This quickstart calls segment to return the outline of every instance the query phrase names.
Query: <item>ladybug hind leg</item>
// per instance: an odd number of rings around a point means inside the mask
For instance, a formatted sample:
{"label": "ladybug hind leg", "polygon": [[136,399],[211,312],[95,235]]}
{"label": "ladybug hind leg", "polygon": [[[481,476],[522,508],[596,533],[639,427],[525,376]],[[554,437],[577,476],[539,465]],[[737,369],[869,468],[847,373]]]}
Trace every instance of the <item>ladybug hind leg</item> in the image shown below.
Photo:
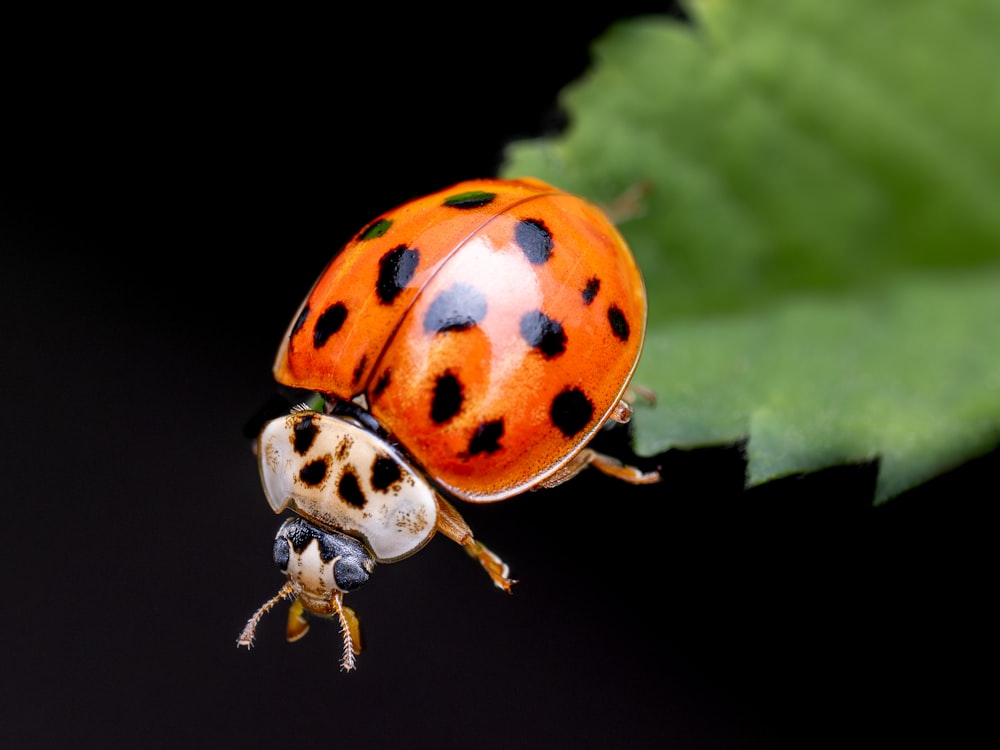
{"label": "ladybug hind leg", "polygon": [[632,484],[652,484],[661,481],[661,474],[657,471],[646,472],[637,467],[626,464],[615,458],[590,449],[585,449],[575,458],[585,462],[584,465],[590,465],[608,475]]}
{"label": "ladybug hind leg", "polygon": [[[550,487],[560,484],[573,477],[589,464],[608,475],[632,484],[649,484],[658,482],[662,479],[658,471],[646,472],[636,467],[624,463],[620,460],[586,447],[559,471],[544,482],[543,486]],[[623,398],[616,405],[609,416],[611,421],[621,424],[629,423],[633,410],[629,403]],[[655,403],[655,395],[652,391],[632,385],[633,394],[638,394],[651,403]]]}
{"label": "ladybug hind leg", "polygon": [[575,476],[589,465],[608,475],[631,484],[652,484],[661,481],[661,474],[657,471],[646,472],[637,467],[626,464],[620,460],[589,448],[585,448],[578,453],[566,464],[553,474],[539,484],[540,487],[551,488],[562,484]]}
{"label": "ladybug hind leg", "polygon": [[517,581],[509,577],[509,567],[502,559],[475,538],[469,525],[454,507],[441,497],[437,496],[438,515],[437,529],[451,540],[461,545],[469,555],[478,561],[497,587],[510,594],[511,588]]}

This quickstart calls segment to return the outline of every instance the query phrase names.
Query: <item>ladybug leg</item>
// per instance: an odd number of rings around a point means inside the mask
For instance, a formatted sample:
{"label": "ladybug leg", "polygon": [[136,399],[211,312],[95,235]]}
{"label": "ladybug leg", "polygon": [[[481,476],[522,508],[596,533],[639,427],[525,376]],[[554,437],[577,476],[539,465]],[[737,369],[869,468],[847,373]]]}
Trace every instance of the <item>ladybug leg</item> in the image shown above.
{"label": "ladybug leg", "polygon": [[656,392],[652,389],[645,386],[639,385],[632,383],[626,391],[626,398],[633,401],[640,399],[649,406],[655,406],[657,402]]}
{"label": "ladybug leg", "polygon": [[632,484],[651,484],[661,481],[661,474],[657,471],[645,472],[636,467],[628,465],[613,457],[599,453],[591,449],[584,449],[574,460],[582,458],[588,464],[608,475]]}
{"label": "ladybug leg", "polygon": [[[343,594],[336,591],[330,601],[330,618],[335,617],[339,621],[343,643],[343,653],[341,663],[343,671],[349,671],[355,668],[355,656],[361,653],[361,644],[360,623],[353,609],[343,604]],[[310,626],[300,599],[296,598],[289,609],[286,631],[286,639],[290,642],[294,642],[305,636]]]}
{"label": "ladybug leg", "polygon": [[551,488],[562,484],[575,476],[588,466],[592,466],[608,475],[632,484],[651,484],[661,481],[661,476],[658,471],[645,472],[636,467],[628,465],[617,459],[589,448],[585,448],[578,453],[563,467],[540,484],[543,488]]}
{"label": "ladybug leg", "polygon": [[615,406],[609,416],[610,420],[617,423],[622,424],[628,423],[631,419],[633,410],[629,403],[622,398]]}
{"label": "ladybug leg", "polygon": [[306,635],[310,628],[310,624],[305,615],[305,611],[300,599],[296,598],[293,602],[289,609],[286,627],[286,640],[289,642],[296,642]]}
{"label": "ladybug leg", "polygon": [[628,220],[643,216],[646,212],[646,198],[653,189],[651,180],[640,180],[630,185],[608,204],[601,207],[616,226]]}
{"label": "ladybug leg", "polygon": [[509,567],[505,562],[484,545],[474,538],[472,530],[456,509],[442,497],[437,496],[438,515],[437,522],[437,529],[451,540],[461,545],[469,555],[478,561],[493,581],[496,586],[510,594],[511,588],[517,581],[509,577]]}
{"label": "ladybug leg", "polygon": [[[583,449],[569,463],[542,484],[547,487],[555,486],[573,477],[588,465],[592,465],[604,473],[633,484],[646,484],[660,481],[661,477],[658,471],[644,472],[636,467],[628,465],[617,459],[590,449]],[[621,399],[610,414],[610,420],[622,424],[630,422],[632,414],[632,408],[626,400]],[[653,391],[636,386],[630,386],[630,390],[634,389],[634,393],[642,397],[651,404],[655,404],[655,395]]]}
{"label": "ladybug leg", "polygon": [[640,398],[646,403],[651,406],[655,406],[656,402],[656,395],[654,391],[648,388],[642,386],[632,385],[626,392],[626,396],[628,400],[622,399],[617,403],[609,415],[609,419],[614,422],[622,424],[628,423],[631,419],[634,410],[628,402]]}

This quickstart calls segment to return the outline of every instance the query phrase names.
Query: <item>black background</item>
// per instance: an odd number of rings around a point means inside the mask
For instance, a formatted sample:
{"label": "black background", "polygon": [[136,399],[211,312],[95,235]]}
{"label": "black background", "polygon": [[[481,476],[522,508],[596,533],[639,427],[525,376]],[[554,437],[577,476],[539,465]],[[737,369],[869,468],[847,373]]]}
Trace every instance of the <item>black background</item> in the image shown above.
{"label": "black background", "polygon": [[[567,485],[491,506],[461,507],[479,537],[506,558],[520,582],[508,598],[456,546],[440,538],[406,562],[380,567],[367,587],[348,598],[365,627],[366,649],[354,674],[340,673],[337,628],[320,622],[301,643],[284,643],[284,605],[263,621],[251,653],[234,646],[245,620],[282,582],[269,553],[278,522],[264,502],[243,424],[276,393],[269,371],[276,345],[301,299],[333,250],[380,211],[459,180],[496,173],[505,142],[558,129],[557,91],[585,71],[590,43],[613,20],[651,9],[626,3],[546,20],[506,7],[406,18],[383,6],[334,16],[177,11],[20,18],[4,23],[0,313],[5,427],[0,460],[3,502],[0,734],[6,746],[255,746],[283,743],[336,747],[745,748],[859,745],[964,735],[987,710],[976,678],[992,679],[992,531],[985,514],[997,495],[995,453],[875,510],[870,507],[875,465],[839,468],[743,492],[739,446],[672,452],[659,458],[668,481],[653,487],[625,488],[592,472]],[[606,436],[622,450],[627,433]]]}

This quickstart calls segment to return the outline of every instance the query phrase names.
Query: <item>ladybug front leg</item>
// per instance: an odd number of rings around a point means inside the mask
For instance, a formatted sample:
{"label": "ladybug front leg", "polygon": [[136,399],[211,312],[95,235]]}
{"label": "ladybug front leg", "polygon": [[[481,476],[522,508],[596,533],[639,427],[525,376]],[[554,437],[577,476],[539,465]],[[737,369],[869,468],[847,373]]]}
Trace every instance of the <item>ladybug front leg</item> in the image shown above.
{"label": "ladybug front leg", "polygon": [[437,529],[450,539],[461,545],[470,556],[477,559],[497,587],[511,594],[511,588],[517,581],[509,577],[509,567],[505,562],[484,545],[474,538],[472,530],[456,509],[439,495],[436,497],[438,510]]}

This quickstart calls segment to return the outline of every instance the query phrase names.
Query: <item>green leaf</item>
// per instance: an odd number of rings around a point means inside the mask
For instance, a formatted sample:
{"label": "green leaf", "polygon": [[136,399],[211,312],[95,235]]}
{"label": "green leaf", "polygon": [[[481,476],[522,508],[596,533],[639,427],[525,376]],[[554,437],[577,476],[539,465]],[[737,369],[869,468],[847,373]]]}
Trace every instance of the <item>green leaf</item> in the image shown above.
{"label": "green leaf", "polygon": [[656,391],[657,407],[636,409],[636,450],[646,456],[669,448],[746,441],[750,484],[848,462],[879,460],[878,503],[995,446],[1000,438],[1000,97],[1000,4],[985,0],[796,0],[705,0],[691,4],[691,24],[647,16],[616,24],[595,44],[590,72],[563,92],[570,125],[561,136],[510,144],[501,173],[505,176],[533,175],[612,207],[618,198],[644,190],[619,224],[645,273],[650,309],[647,345],[635,381]]}

